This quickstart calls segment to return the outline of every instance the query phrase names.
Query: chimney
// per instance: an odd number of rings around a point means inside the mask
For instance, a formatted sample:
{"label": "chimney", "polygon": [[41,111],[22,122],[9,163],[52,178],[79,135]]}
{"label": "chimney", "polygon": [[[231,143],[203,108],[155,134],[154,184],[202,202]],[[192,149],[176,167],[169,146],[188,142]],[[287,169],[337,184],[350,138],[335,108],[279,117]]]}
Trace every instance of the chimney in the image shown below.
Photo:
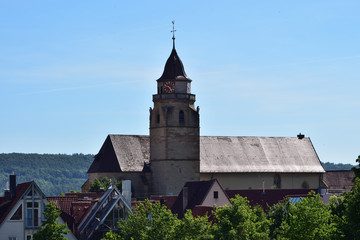
{"label": "chimney", "polygon": [[4,197],[6,201],[11,200],[10,192],[9,188],[8,184],[9,186],[9,182],[6,182],[5,188],[4,191]]}
{"label": "chimney", "polygon": [[16,193],[16,175],[13,173],[9,176],[10,180],[10,195],[12,201],[15,197]]}
{"label": "chimney", "polygon": [[299,140],[300,138],[300,140],[304,138],[305,136],[306,135],[299,133],[297,136]]}
{"label": "chimney", "polygon": [[188,187],[183,187],[183,194],[182,203],[183,211],[185,210],[188,204]]}

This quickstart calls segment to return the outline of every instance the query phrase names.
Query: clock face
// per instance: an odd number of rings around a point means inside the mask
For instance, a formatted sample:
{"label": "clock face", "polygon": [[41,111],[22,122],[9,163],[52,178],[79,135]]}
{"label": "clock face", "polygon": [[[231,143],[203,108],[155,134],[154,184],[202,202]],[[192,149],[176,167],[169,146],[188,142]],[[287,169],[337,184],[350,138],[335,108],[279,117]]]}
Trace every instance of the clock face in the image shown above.
{"label": "clock face", "polygon": [[164,82],[163,85],[163,89],[165,93],[174,93],[175,91],[175,82],[173,81],[166,81],[168,82]]}

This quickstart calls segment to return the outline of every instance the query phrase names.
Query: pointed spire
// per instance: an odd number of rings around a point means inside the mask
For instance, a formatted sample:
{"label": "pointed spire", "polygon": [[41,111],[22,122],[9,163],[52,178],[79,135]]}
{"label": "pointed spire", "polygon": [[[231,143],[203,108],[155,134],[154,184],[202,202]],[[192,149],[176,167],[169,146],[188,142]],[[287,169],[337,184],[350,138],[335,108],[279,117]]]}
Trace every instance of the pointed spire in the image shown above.
{"label": "pointed spire", "polygon": [[165,65],[164,71],[162,75],[157,81],[166,80],[184,80],[191,81],[191,79],[186,75],[183,64],[176,51],[175,46],[175,35],[176,29],[175,31],[174,25],[175,21],[172,21],[173,26],[173,30],[171,31],[173,34],[172,41],[173,39],[173,48],[171,53]]}
{"label": "pointed spire", "polygon": [[174,47],[165,65],[163,74],[162,75],[157,81],[164,80],[184,80],[191,81],[191,79],[186,75],[183,64],[176,51]]}

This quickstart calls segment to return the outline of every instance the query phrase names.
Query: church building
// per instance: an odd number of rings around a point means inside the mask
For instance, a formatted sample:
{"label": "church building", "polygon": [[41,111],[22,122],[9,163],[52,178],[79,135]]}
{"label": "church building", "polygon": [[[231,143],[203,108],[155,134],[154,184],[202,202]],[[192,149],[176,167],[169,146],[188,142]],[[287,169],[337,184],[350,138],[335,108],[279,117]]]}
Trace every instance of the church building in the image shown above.
{"label": "church building", "polygon": [[225,190],[254,189],[268,189],[272,188],[289,189],[299,189],[303,188],[316,189],[322,185],[322,175],[324,171],[314,147],[310,139],[301,134],[295,137],[264,137],[200,136],[199,115],[199,107],[195,107],[195,94],[191,93],[191,79],[186,75],[183,64],[179,57],[175,48],[175,39],[173,36],[173,46],[170,56],[165,65],[164,72],[158,80],[156,92],[153,96],[153,106],[150,110],[150,131],[149,136],[141,135],[126,135],[112,134],[108,135],[88,171],[88,180],[83,186],[83,192],[89,188],[89,181],[93,181],[97,178],[106,177],[132,181],[133,196],[141,199],[154,195],[178,195],[185,183],[193,181],[217,179]]}

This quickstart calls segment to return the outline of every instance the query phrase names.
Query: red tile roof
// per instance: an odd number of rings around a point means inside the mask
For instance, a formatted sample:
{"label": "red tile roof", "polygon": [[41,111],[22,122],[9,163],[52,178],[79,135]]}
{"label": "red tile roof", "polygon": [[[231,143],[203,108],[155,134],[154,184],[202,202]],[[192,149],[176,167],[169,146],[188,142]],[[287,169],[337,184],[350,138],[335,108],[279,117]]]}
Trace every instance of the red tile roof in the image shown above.
{"label": "red tile roof", "polygon": [[105,192],[96,193],[90,192],[88,193],[66,193],[65,196],[55,196],[47,197],[48,201],[53,202],[58,209],[62,211],[61,217],[68,225],[70,229],[75,229],[76,225],[80,223],[84,218],[88,212],[95,203]]}
{"label": "red tile roof", "polygon": [[317,189],[266,189],[264,193],[263,190],[225,190],[225,191],[229,197],[230,198],[234,198],[236,194],[247,198],[252,206],[258,205],[262,206],[262,208],[266,210],[268,207],[268,205],[271,206],[277,203],[282,200],[286,197],[305,197],[311,191],[317,192]]}
{"label": "red tile roof", "polygon": [[326,185],[328,189],[328,191],[340,190],[341,191],[350,191],[354,184],[354,180],[353,182],[355,176],[354,171],[350,170],[335,170],[329,171],[328,169],[323,175],[323,181]]}

